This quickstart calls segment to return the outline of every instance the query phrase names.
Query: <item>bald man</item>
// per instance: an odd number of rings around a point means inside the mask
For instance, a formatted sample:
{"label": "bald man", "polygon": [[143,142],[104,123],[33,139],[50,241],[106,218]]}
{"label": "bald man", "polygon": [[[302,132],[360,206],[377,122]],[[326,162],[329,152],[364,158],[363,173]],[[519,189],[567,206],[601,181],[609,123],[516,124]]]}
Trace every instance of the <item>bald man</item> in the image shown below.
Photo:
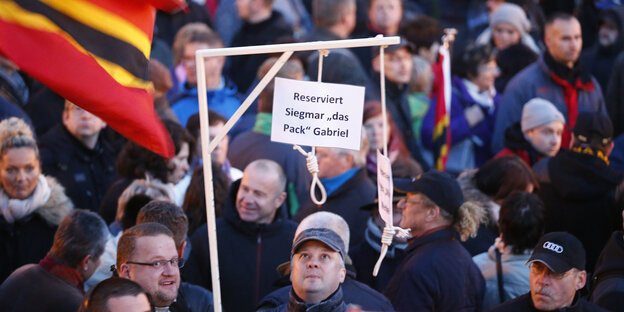
{"label": "bald man", "polygon": [[[253,311],[260,299],[274,289],[273,282],[280,277],[274,268],[290,259],[292,242],[297,224],[288,219],[284,205],[285,197],[286,177],[280,165],[272,160],[260,159],[252,162],[245,168],[242,179],[232,184],[223,216],[216,221],[219,259],[220,276],[223,306],[225,311]],[[211,277],[207,227],[203,225],[191,237],[192,250],[187,264],[182,273],[185,281],[211,289]]]}

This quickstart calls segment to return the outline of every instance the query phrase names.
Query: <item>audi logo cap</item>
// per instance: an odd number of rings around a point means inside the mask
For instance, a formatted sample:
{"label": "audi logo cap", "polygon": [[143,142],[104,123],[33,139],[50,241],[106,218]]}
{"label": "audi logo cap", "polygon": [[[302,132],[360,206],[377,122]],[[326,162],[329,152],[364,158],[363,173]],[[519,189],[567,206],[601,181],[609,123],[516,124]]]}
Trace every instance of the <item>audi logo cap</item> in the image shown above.
{"label": "audi logo cap", "polygon": [[422,193],[434,202],[437,206],[454,216],[456,216],[460,206],[464,203],[464,199],[462,191],[457,181],[447,173],[432,169],[418,177],[410,179],[393,179],[394,189],[400,193]]}
{"label": "audi logo cap", "polygon": [[534,250],[530,258],[527,263],[531,263],[537,261],[543,263],[554,273],[561,274],[566,272],[573,268],[584,271],[586,262],[586,254],[582,243],[573,235],[567,232],[552,232],[543,235]]}

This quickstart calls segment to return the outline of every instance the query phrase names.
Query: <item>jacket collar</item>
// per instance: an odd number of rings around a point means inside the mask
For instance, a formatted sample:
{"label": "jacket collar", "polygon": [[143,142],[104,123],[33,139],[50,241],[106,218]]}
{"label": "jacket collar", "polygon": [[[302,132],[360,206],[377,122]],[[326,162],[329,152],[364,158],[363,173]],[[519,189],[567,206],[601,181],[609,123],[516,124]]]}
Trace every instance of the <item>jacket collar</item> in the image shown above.
{"label": "jacket collar", "polygon": [[346,311],[346,305],[343,300],[343,296],[341,286],[338,287],[338,288],[330,297],[319,303],[306,303],[301,300],[295,293],[292,288],[289,295],[288,311],[299,312],[325,312]]}
{"label": "jacket collar", "polygon": [[406,252],[409,253],[427,244],[444,241],[456,240],[457,233],[452,227],[446,227],[433,232],[420,237],[411,239],[408,243],[409,244],[406,249]]}
{"label": "jacket collar", "polygon": [[58,278],[63,280],[75,286],[84,294],[84,281],[82,277],[76,270],[72,268],[59,263],[54,257],[49,254],[47,254],[39,263],[40,266]]}

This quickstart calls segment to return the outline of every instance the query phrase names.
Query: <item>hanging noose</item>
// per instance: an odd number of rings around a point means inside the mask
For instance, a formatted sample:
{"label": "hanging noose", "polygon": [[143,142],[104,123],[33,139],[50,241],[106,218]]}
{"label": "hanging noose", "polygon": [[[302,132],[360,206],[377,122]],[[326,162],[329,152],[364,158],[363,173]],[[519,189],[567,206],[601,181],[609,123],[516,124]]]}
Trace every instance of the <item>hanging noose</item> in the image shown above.
{"label": "hanging noose", "polygon": [[[312,174],[313,178],[310,188],[310,196],[313,203],[317,205],[322,205],[326,202],[327,196],[326,191],[323,185],[320,181],[318,177],[319,168],[318,167],[318,161],[315,155],[315,147],[313,146],[311,152],[306,152],[299,146],[295,144],[292,149],[298,150],[302,155],[306,157],[308,171]],[[319,52],[318,76],[317,81],[321,82],[322,80],[323,58],[329,56],[329,51],[322,48]],[[320,200],[316,197],[315,187],[319,187],[318,188],[321,194]]]}

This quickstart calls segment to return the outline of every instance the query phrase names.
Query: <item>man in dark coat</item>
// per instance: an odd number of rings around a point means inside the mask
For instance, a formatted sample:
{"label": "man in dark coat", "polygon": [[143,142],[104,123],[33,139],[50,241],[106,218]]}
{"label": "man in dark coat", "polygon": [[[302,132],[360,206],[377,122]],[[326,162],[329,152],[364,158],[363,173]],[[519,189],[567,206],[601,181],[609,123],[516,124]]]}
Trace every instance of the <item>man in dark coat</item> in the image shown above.
{"label": "man in dark coat", "polygon": [[[232,47],[263,45],[275,43],[276,39],[283,37],[292,37],[293,33],[292,27],[286,21],[282,14],[277,11],[272,10],[273,0],[239,0],[235,2],[239,18],[243,21],[243,25],[234,36],[230,45]],[[260,66],[269,56],[268,54],[253,54],[251,55],[246,55],[231,57],[228,69],[228,75],[238,87],[241,93],[246,94],[254,79],[257,71]]]}
{"label": "man in dark coat", "polygon": [[75,210],[61,222],[54,236],[54,243],[48,254],[37,264],[27,264],[14,271],[0,286],[0,305],[3,311],[51,311],[72,312],[77,311],[83,301],[84,289],[84,283],[94,272],[100,261],[100,257],[104,251],[109,233],[105,223],[96,213],[80,210]]}
{"label": "man in dark coat", "polygon": [[316,211],[328,211],[341,216],[348,223],[351,235],[350,246],[354,246],[362,241],[367,220],[370,215],[369,211],[362,210],[359,208],[375,200],[376,187],[369,179],[366,172],[366,153],[368,146],[365,136],[361,136],[363,140],[359,151],[338,148],[320,147],[316,148],[316,155],[318,159],[319,169],[318,177],[326,190],[327,200],[323,205],[318,206],[309,200],[300,209],[295,218],[298,222]]}
{"label": "man in dark coat", "polygon": [[[252,311],[261,298],[274,289],[272,285],[279,277],[274,268],[290,259],[290,250],[296,227],[295,223],[287,219],[283,203],[286,197],[285,189],[286,177],[278,164],[270,160],[262,159],[251,163],[245,168],[243,178],[231,186],[229,199],[224,210],[224,216],[216,221],[220,274],[223,308],[228,311]],[[211,289],[211,274],[207,227],[201,226],[191,238],[192,248],[188,263],[182,271],[185,281]]]}
{"label": "man in dark coat", "polygon": [[65,188],[66,193],[77,208],[86,209],[93,211],[97,211],[104,194],[115,178],[116,173],[115,166],[116,157],[112,148],[99,134],[107,126],[101,119],[66,100],[62,117],[63,123],[53,128],[41,138],[39,144],[42,169],[43,173],[55,177]]}
{"label": "man in dark coat", "polygon": [[343,312],[347,311],[346,305],[343,299],[341,284],[345,281],[346,273],[344,260],[346,255],[345,245],[338,233],[326,228],[311,228],[303,231],[297,235],[292,247],[290,266],[292,271],[290,276],[293,286],[289,294],[289,302],[269,310],[277,312],[288,311],[307,311],[312,308],[316,311],[333,312]]}
{"label": "man in dark coat", "polygon": [[528,262],[531,266],[530,273],[530,279],[531,291],[526,294],[492,308],[489,312],[542,311],[607,311],[579,297],[581,296],[576,292],[585,286],[587,275],[585,268],[585,251],[581,242],[568,232],[553,232],[544,235],[537,244]]}
{"label": "man in dark coat", "polygon": [[612,137],[613,131],[612,125],[608,117],[599,113],[580,113],[574,131],[572,150],[561,150],[555,157],[543,159],[534,166],[534,171],[540,183],[539,195],[545,206],[545,232],[560,231],[568,231],[580,239],[587,251],[587,270],[593,273],[594,266],[600,253],[613,231],[620,229],[622,222],[621,216],[622,206],[620,200],[624,175],[608,165],[608,157],[613,147]]}
{"label": "man in dark coat", "polygon": [[614,232],[601,253],[595,268],[591,283],[591,302],[596,304],[611,311],[624,311],[624,232],[620,231]]}
{"label": "man in dark coat", "polygon": [[[349,257],[345,256],[345,262],[346,276],[341,285],[343,299],[346,304],[358,306],[365,311],[393,311],[392,306],[388,299],[380,293],[355,279],[355,273]],[[308,229],[317,228],[327,228],[337,233],[345,244],[345,254],[349,254],[349,244],[350,236],[349,227],[345,220],[337,214],[325,211],[314,213],[303,219],[297,228],[296,235]],[[292,289],[292,285],[287,285],[271,293],[261,300],[258,306],[258,311],[265,311],[282,305],[289,302],[289,295]],[[288,262],[277,267],[284,275],[281,279],[290,281],[289,275],[291,270],[284,270],[281,268],[287,268]],[[371,274],[372,270],[366,273]]]}
{"label": "man in dark coat", "polygon": [[416,179],[395,179],[394,186],[396,190],[407,193],[406,197],[399,202],[398,206],[402,211],[400,226],[411,230],[412,237],[408,242],[405,258],[386,287],[385,293],[397,311],[480,311],[485,291],[485,281],[479,269],[474,263],[470,255],[457,239],[458,235],[463,241],[476,232],[481,214],[468,203],[464,204],[462,192],[458,182],[448,174],[435,170],[430,170]]}

